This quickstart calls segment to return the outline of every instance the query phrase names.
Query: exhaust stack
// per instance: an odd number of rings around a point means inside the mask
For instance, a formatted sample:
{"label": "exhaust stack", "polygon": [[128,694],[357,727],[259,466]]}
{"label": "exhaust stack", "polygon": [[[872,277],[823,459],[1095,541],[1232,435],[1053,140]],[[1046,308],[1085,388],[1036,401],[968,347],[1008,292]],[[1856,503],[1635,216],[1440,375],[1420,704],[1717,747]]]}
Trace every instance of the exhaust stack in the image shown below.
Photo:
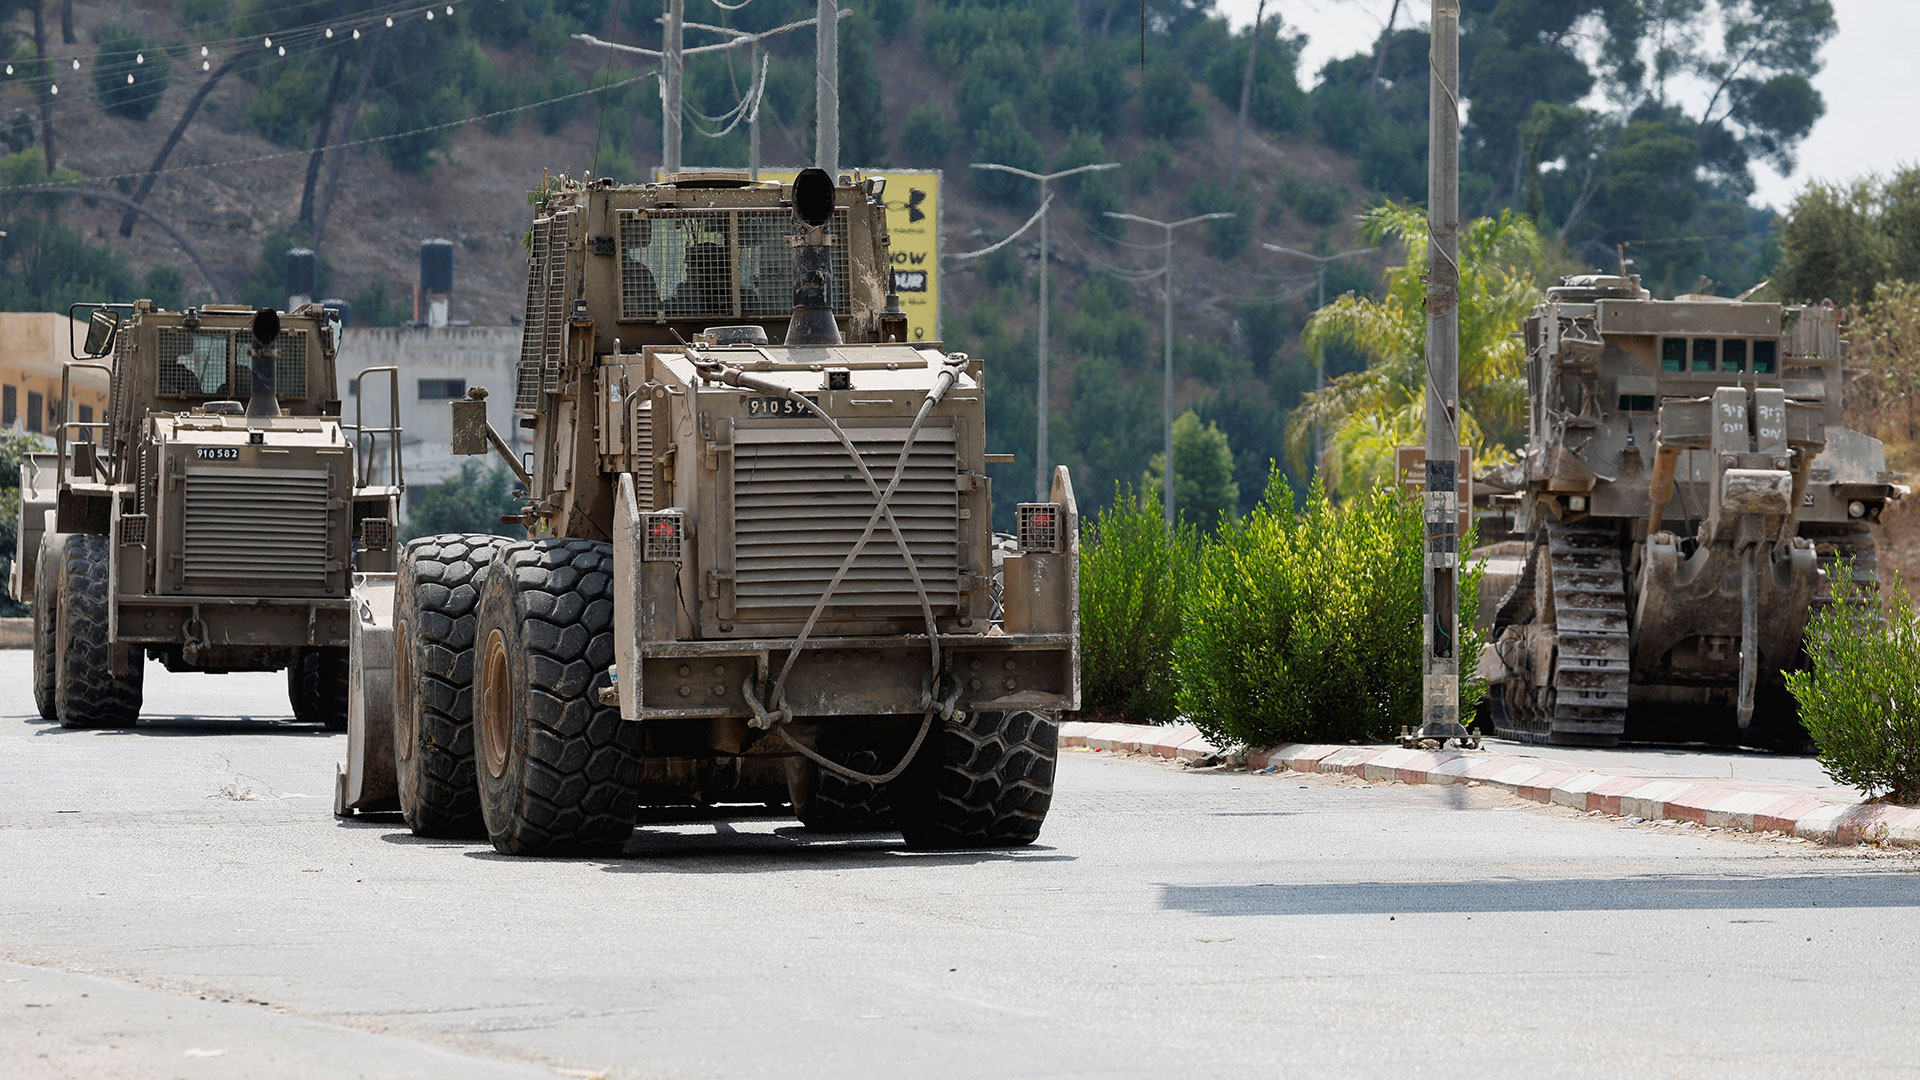
{"label": "exhaust stack", "polygon": [[834,182],[827,172],[815,168],[801,170],[793,185],[793,209],[804,228],[791,239],[794,282],[793,305],[785,344],[789,346],[828,346],[842,344],[841,334],[833,315],[831,297],[831,237],[827,226],[834,212]]}
{"label": "exhaust stack", "polygon": [[251,393],[246,412],[248,419],[280,417],[281,410],[278,402],[274,371],[277,354],[276,342],[280,332],[279,314],[271,308],[262,308],[257,311],[251,322],[251,334],[253,341],[251,352]]}

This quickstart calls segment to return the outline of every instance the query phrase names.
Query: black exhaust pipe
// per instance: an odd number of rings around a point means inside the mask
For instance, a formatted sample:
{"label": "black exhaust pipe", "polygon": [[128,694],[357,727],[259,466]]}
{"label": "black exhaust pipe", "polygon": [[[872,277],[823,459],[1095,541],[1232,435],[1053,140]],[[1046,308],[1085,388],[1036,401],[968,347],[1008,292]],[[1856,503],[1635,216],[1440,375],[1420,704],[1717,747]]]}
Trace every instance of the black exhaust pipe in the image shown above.
{"label": "black exhaust pipe", "polygon": [[843,340],[832,311],[830,235],[826,227],[834,213],[834,182],[828,173],[815,167],[800,171],[793,185],[793,203],[795,215],[804,227],[793,241],[792,267],[794,278],[793,304],[785,344],[789,346],[828,346],[841,344]]}
{"label": "black exhaust pipe", "polygon": [[251,352],[251,392],[246,414],[250,418],[268,418],[281,416],[281,411],[277,398],[274,373],[277,351],[276,344],[280,331],[280,319],[278,313],[269,307],[257,310],[251,322],[251,334],[253,341]]}

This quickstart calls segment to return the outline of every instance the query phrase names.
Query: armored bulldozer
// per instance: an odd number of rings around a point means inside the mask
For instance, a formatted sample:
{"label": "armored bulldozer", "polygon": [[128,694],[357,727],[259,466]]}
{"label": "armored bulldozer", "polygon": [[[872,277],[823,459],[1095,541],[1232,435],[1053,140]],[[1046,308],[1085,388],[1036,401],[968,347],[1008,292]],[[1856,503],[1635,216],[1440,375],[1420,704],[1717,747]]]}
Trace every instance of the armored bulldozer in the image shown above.
{"label": "armored bulldozer", "polygon": [[1561,744],[1613,745],[1630,730],[1641,740],[1709,739],[1781,746],[1803,738],[1781,674],[1797,663],[1810,613],[1831,598],[1827,574],[1842,557],[1862,584],[1875,577],[1873,522],[1906,489],[1887,471],[1880,442],[1843,425],[1844,343],[1837,309],[1692,296],[1654,301],[1634,275],[1566,278],[1525,321],[1530,435],[1522,462],[1512,470],[1516,533],[1530,540],[1528,560],[1497,608],[1481,671],[1490,680],[1490,725],[1502,736]]}
{"label": "armored bulldozer", "polygon": [[[391,569],[399,482],[362,487],[357,463],[365,444],[383,432],[397,440],[398,420],[375,430],[344,425],[335,388],[336,328],[318,305],[288,313],[216,305],[170,313],[143,300],[129,305],[92,305],[85,347],[66,366],[55,452],[33,456],[24,470],[14,594],[33,597],[33,683],[40,715],[75,729],[134,724],[141,708],[144,662],[151,656],[175,672],[287,671],[290,703],[296,719],[346,728],[348,597],[353,569]],[[100,421],[72,419],[69,391],[75,369],[101,370],[110,382],[108,414]]]}
{"label": "armored bulldozer", "polygon": [[526,511],[510,519],[527,537],[434,536],[406,546],[394,581],[363,583],[350,755],[335,797],[340,814],[397,806],[420,835],[487,835],[498,851],[522,855],[620,847],[643,806],[789,801],[805,827],[822,832],[897,830],[917,848],[1020,845],[1035,839],[1051,799],[1059,711],[1078,707],[1077,505],[1066,469],[1055,471],[1049,501],[1022,505],[1012,552],[991,533],[982,359],[906,339],[906,320],[892,294],[881,181],[806,170],[789,186],[729,174],[675,175],[650,185],[558,182],[541,191],[528,241],[528,305],[514,407],[535,448],[524,465],[489,426],[479,396],[453,404],[456,453],[502,452],[527,489]]}

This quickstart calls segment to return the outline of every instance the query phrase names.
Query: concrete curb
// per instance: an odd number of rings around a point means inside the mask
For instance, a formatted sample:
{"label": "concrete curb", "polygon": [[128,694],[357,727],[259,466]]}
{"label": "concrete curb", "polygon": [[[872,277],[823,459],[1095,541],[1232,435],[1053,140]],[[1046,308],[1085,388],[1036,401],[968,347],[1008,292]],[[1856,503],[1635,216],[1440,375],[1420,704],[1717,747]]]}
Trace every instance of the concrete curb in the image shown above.
{"label": "concrete curb", "polygon": [[[1587,811],[1756,832],[1780,832],[1818,843],[1849,845],[1863,842],[1920,849],[1920,809],[1844,801],[1831,794],[1784,785],[1730,780],[1708,783],[1598,770],[1556,762],[1479,752],[1423,751],[1381,747],[1291,744],[1244,753],[1247,768],[1257,773],[1287,772],[1347,775],[1367,780],[1420,784],[1476,783],[1506,790],[1524,799]],[[1061,746],[1191,760],[1222,752],[1192,727],[1069,722],[1061,724]]]}
{"label": "concrete curb", "polygon": [[29,616],[21,618],[0,618],[0,649],[22,648],[31,648],[32,630],[32,620]]}

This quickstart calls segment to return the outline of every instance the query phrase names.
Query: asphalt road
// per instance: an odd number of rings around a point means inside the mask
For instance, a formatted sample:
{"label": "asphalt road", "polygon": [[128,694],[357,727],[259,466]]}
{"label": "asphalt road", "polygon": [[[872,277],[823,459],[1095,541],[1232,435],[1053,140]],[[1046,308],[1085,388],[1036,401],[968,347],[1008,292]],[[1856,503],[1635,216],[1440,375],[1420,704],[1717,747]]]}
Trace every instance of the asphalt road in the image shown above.
{"label": "asphalt road", "polygon": [[499,858],[483,844],[415,841],[396,820],[336,823],[326,796],[345,739],[291,724],[278,678],[148,675],[148,720],[130,732],[65,732],[31,715],[25,652],[3,652],[0,671],[0,1075],[112,1077],[607,1076],[626,1077],[1136,1077],[1203,1076],[1910,1077],[1919,1058],[1920,864],[1906,856],[1835,853],[1804,844],[1614,824],[1485,792],[1180,769],[1161,763],[1068,752],[1053,813],[1039,845],[1014,853],[908,854],[892,836],[817,841],[771,813],[648,823],[621,859],[538,861]]}

